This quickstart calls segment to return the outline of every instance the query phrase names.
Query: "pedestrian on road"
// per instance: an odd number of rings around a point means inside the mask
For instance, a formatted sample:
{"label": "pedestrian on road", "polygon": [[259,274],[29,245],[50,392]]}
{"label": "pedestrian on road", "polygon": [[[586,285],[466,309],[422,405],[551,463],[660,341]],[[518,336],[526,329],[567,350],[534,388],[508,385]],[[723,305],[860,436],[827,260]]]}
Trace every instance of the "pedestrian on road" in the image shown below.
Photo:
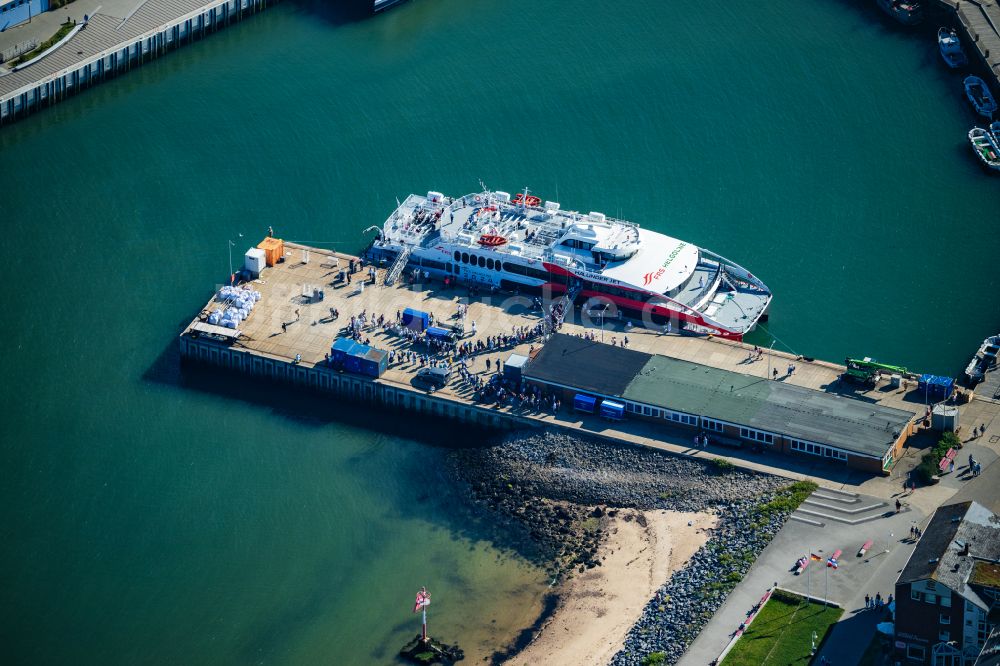
{"label": "pedestrian on road", "polygon": [[896,509],[896,513],[899,513],[901,509],[901,503],[899,499],[896,499],[895,504]]}
{"label": "pedestrian on road", "polygon": [[870,609],[871,607],[871,599],[870,597],[867,593],[865,596],[865,605],[866,609]]}
{"label": "pedestrian on road", "polygon": [[877,592],[875,596],[875,606],[880,608],[882,601],[880,593],[880,592]]}

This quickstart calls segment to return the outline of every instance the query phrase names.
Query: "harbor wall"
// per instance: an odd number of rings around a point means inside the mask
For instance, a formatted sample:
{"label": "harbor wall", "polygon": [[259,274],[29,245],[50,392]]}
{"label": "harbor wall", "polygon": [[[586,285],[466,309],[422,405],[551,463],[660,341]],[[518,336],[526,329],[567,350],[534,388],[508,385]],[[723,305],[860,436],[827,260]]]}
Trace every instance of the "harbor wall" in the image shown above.
{"label": "harbor wall", "polygon": [[403,385],[339,371],[323,364],[308,365],[245,350],[205,337],[183,335],[179,338],[180,354],[183,360],[220,368],[257,378],[270,380],[338,396],[359,403],[417,412],[463,423],[502,430],[528,426],[539,427],[532,420],[505,413],[498,413],[487,407],[464,403]]}
{"label": "harbor wall", "polygon": [[[8,123],[52,105],[81,90],[128,71],[183,45],[199,39],[228,25],[266,8],[269,0],[213,0],[205,3],[195,10],[167,19],[147,30],[117,41],[119,28],[133,18],[121,20],[98,13],[67,43],[33,64],[0,78],[0,124]],[[78,51],[94,54],[76,56]],[[62,67],[65,58],[71,60]],[[53,66],[59,66],[57,71],[52,71]]]}

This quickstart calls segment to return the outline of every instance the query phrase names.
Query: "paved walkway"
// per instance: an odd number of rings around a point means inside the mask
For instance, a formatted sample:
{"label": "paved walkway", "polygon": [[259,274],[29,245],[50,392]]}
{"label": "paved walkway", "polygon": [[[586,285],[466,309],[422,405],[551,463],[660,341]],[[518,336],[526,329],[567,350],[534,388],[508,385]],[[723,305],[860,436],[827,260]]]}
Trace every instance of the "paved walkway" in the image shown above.
{"label": "paved walkway", "polygon": [[[124,17],[143,0],[77,0],[61,8],[32,17],[31,21],[8,29],[0,33],[0,52],[24,42],[34,40],[40,44],[54,35],[62,24],[68,19],[82,22],[85,15],[92,16],[100,9],[102,13],[120,18]],[[7,69],[0,69],[1,73]]]}
{"label": "paved walkway", "polygon": [[[733,632],[745,618],[747,613],[769,586],[773,585],[816,598],[827,598],[844,608],[845,613],[821,653],[837,666],[855,664],[871,640],[879,613],[865,610],[864,595],[878,592],[884,598],[893,591],[896,578],[916,545],[907,538],[911,524],[923,524],[926,514],[914,506],[906,506],[901,514],[888,510],[874,520],[856,526],[830,520],[822,527],[790,520],[761,554],[740,585],[731,592],[726,602],[708,623],[680,661],[679,666],[705,666],[718,656],[728,643]],[[829,558],[837,548],[842,550],[839,569],[828,568],[823,561],[812,561],[804,574],[797,576],[790,570],[798,558],[813,553]],[[858,549],[867,538],[875,542],[865,557],[857,557]],[[866,506],[880,502],[880,498],[862,495],[856,498],[859,505]]]}

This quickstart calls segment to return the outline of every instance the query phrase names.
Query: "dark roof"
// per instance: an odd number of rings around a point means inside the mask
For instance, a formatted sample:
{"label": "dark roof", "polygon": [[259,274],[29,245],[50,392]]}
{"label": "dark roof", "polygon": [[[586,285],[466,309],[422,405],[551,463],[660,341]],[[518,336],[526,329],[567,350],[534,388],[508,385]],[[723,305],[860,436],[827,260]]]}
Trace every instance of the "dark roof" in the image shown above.
{"label": "dark roof", "polygon": [[707,366],[657,354],[628,386],[623,396],[627,400],[710,418],[794,438],[835,447],[845,451],[882,458],[913,417],[913,413],[817,390]]}
{"label": "dark roof", "polygon": [[610,396],[621,396],[627,386],[651,358],[650,354],[639,352],[563,334],[554,334],[528,364],[523,374],[526,378]]}
{"label": "dark roof", "polygon": [[908,412],[816,390],[711,367],[660,355],[653,355],[558,333],[552,337],[529,363],[524,373],[526,378],[694,415],[701,416],[837,448],[849,452],[880,458],[886,453],[914,415]]}
{"label": "dark roof", "polygon": [[[966,501],[939,507],[925,530],[897,582],[903,584],[932,579],[986,609],[990,606],[983,602],[975,592],[965,585],[977,562],[1000,559],[1000,520],[995,514],[976,502]],[[969,555],[963,555],[962,551],[965,544],[969,544]]]}

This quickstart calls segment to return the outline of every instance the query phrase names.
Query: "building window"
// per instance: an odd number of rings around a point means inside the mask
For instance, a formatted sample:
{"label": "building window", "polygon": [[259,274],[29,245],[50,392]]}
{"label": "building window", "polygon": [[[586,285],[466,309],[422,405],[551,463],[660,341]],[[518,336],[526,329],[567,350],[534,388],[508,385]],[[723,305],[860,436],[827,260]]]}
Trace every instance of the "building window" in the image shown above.
{"label": "building window", "polygon": [[[939,617],[939,624],[945,625],[949,625],[951,620],[950,616],[942,613]],[[946,640],[948,639],[943,639]]]}
{"label": "building window", "polygon": [[704,428],[720,432],[724,431],[724,423],[711,419],[706,418],[702,418],[701,423]]}
{"label": "building window", "polygon": [[925,647],[921,645],[907,644],[907,658],[916,661],[925,661]]}
{"label": "building window", "polygon": [[911,599],[917,601],[922,601],[922,593],[916,589],[911,586]]}
{"label": "building window", "polygon": [[698,422],[698,418],[694,416],[669,410],[663,410],[663,418],[671,421],[688,425],[697,426]]}
{"label": "building window", "polygon": [[950,594],[945,594],[940,596],[940,605],[944,607],[951,607],[951,598]]}
{"label": "building window", "polygon": [[937,600],[937,596],[932,593],[927,593],[925,596],[924,601],[929,604],[935,604],[936,606]]}
{"label": "building window", "polygon": [[772,434],[748,428],[744,428],[740,427],[740,436],[745,439],[753,440],[763,442],[767,444],[773,444],[773,436]]}
{"label": "building window", "polygon": [[948,642],[950,639],[950,632],[946,630],[941,630],[943,631],[939,631],[939,640],[943,642]]}

